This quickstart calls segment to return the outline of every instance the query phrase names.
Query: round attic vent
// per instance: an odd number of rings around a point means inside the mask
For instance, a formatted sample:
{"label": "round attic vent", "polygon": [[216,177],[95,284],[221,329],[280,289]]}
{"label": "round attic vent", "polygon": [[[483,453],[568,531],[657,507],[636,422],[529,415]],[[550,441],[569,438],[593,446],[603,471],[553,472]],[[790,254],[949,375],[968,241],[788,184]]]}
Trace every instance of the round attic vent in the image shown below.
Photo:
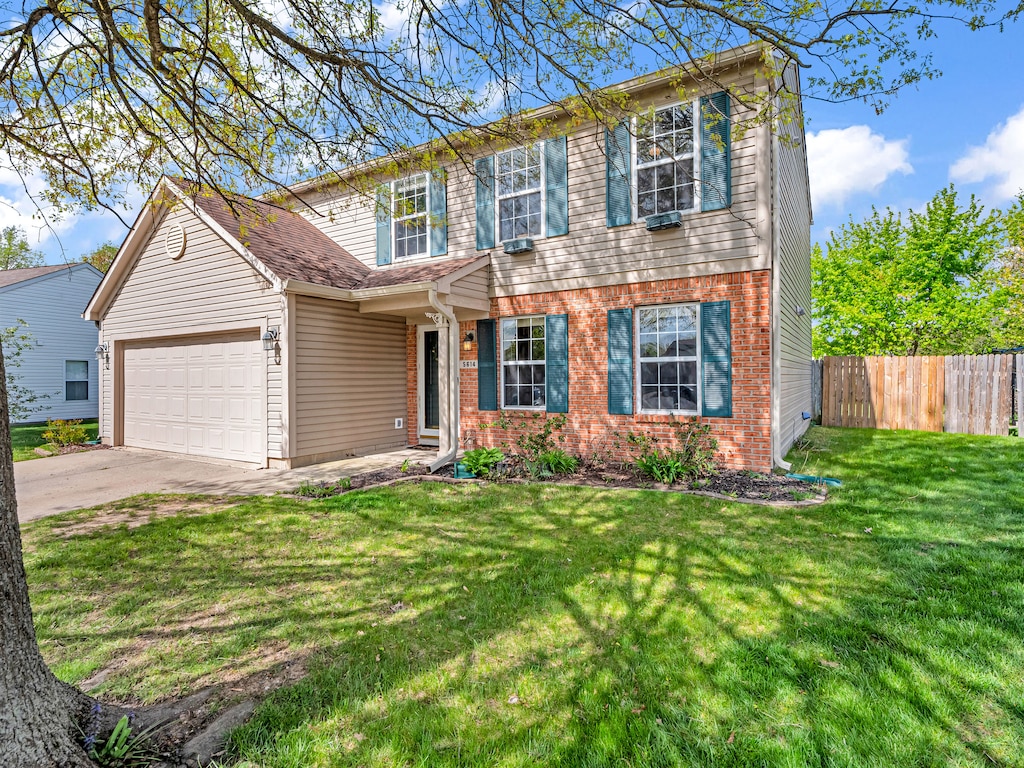
{"label": "round attic vent", "polygon": [[175,223],[168,227],[165,237],[165,248],[167,256],[173,260],[179,260],[184,254],[186,246],[186,233],[181,224]]}

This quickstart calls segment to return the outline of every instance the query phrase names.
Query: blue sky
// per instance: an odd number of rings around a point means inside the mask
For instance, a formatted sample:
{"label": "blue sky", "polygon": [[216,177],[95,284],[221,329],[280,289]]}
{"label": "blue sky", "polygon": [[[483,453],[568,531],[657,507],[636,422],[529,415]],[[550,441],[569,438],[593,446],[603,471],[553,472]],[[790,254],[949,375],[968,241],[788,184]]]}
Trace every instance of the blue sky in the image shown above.
{"label": "blue sky", "polygon": [[[901,92],[881,116],[864,103],[833,104],[810,100],[804,103],[815,219],[811,241],[824,241],[831,230],[840,227],[852,216],[858,221],[870,213],[871,206],[921,210],[937,190],[954,180],[962,194],[975,193],[986,207],[1006,207],[1024,186],[1024,33],[1022,23],[1004,33],[988,30],[971,33],[952,25],[939,27],[940,37],[930,43],[943,77]],[[51,264],[75,259],[109,239],[119,244],[128,231],[111,213],[82,213],[48,228],[29,217],[33,211],[19,182],[10,171],[0,170],[0,226],[19,225]],[[134,204],[141,205],[147,191],[140,190]],[[38,190],[39,180],[30,178],[28,184]],[[130,222],[135,211],[121,213]]]}

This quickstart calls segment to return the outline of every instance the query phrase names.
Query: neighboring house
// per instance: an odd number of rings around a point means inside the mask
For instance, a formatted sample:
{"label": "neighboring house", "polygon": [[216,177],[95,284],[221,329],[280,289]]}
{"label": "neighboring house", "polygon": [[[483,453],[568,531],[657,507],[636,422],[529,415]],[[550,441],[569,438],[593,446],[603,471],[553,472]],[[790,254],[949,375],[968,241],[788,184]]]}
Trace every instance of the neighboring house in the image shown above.
{"label": "neighboring house", "polygon": [[[567,414],[566,447],[582,455],[611,448],[611,432],[641,431],[670,440],[672,419],[695,415],[711,425],[726,465],[769,471],[804,429],[810,408],[810,208],[802,127],[756,127],[733,139],[728,129],[742,108],[722,92],[679,98],[679,71],[634,80],[620,86],[636,106],[634,117],[612,126],[587,121],[570,127],[556,106],[534,113],[550,126],[542,139],[472,150],[472,162],[448,161],[438,167],[411,156],[410,171],[389,179],[365,166],[352,172],[375,178],[376,200],[350,192],[351,184],[317,181],[294,188],[305,206],[297,213],[274,209],[267,201],[222,200],[172,178],[161,181],[88,307],[86,317],[99,321],[112,364],[103,372],[102,435],[111,442],[283,467],[414,444],[439,445],[439,463],[461,446],[493,444],[503,439],[500,430],[484,427],[502,411]],[[761,72],[761,49],[732,50],[718,59],[719,73],[747,91],[769,88]],[[784,85],[799,93],[795,70]]]}
{"label": "neighboring house", "polygon": [[19,367],[12,371],[19,379],[19,384],[35,394],[38,399],[30,406],[29,423],[49,419],[96,419],[99,411],[98,364],[95,351],[98,341],[98,330],[95,323],[84,320],[81,314],[104,275],[91,265],[79,263],[0,271],[0,328],[9,328],[24,322],[23,329],[32,336],[32,346],[21,354]]}

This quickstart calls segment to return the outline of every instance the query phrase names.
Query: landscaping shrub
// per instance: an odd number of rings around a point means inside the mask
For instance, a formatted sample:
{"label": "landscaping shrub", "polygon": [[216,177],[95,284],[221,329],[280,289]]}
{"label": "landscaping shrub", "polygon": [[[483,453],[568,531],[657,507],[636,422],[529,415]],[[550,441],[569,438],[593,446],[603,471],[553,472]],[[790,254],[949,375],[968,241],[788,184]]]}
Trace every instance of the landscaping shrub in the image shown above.
{"label": "landscaping shrub", "polygon": [[465,468],[477,477],[484,477],[489,474],[494,466],[505,459],[504,453],[499,448],[479,448],[468,451],[463,455],[462,462]]}
{"label": "landscaping shrub", "polygon": [[700,423],[697,418],[671,422],[676,438],[676,448],[662,451],[657,448],[657,438],[641,433],[629,432],[626,438],[628,444],[633,448],[635,457],[633,462],[637,474],[670,485],[688,478],[699,479],[716,473],[714,457],[718,442],[711,434],[710,425]]}
{"label": "landscaping shrub", "polygon": [[577,469],[580,463],[577,458],[560,449],[554,449],[543,453],[538,458],[538,462],[541,474],[558,475],[562,475],[573,474]]}
{"label": "landscaping shrub", "polygon": [[47,421],[47,428],[42,434],[43,439],[56,446],[62,447],[84,443],[87,438],[87,430],[82,425],[82,419],[76,419],[68,420],[58,419]]}

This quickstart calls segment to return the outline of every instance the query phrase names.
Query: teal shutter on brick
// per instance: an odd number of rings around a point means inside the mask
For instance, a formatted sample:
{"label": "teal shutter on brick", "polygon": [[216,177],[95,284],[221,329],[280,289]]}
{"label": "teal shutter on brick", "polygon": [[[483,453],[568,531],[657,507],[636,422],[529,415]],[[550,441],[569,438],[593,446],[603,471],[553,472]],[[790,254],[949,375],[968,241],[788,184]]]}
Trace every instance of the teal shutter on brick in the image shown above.
{"label": "teal shutter on brick", "polygon": [[611,130],[605,129],[606,157],[606,220],[608,228],[631,223],[631,183],[630,172],[631,138],[629,122],[624,120]]}
{"label": "teal shutter on brick", "polygon": [[496,358],[495,321],[491,319],[477,320],[476,334],[477,338],[478,388],[478,409],[482,411],[494,411],[498,409],[497,402],[497,369]]}
{"label": "teal shutter on brick", "polygon": [[545,351],[546,410],[550,413],[568,413],[568,351],[567,314],[545,316],[545,327],[546,346]]}
{"label": "teal shutter on brick", "polygon": [[390,185],[381,185],[377,188],[376,205],[376,248],[377,266],[391,264],[391,202]]}
{"label": "teal shutter on brick", "polygon": [[430,256],[446,255],[447,251],[446,175],[443,170],[436,170],[429,175],[430,195],[430,209],[429,213],[430,221]]}
{"label": "teal shutter on brick", "polygon": [[730,301],[701,304],[702,415],[713,417],[732,417],[732,379]]}
{"label": "teal shutter on brick", "polygon": [[633,414],[633,343],[632,310],[627,308],[607,311],[608,333],[608,410],[609,414],[628,415]]}
{"label": "teal shutter on brick", "polygon": [[700,99],[701,119],[701,163],[700,167],[701,189],[701,210],[707,211],[731,207],[731,177],[730,148],[731,126],[729,118],[729,98],[727,92],[718,92]]}
{"label": "teal shutter on brick", "polygon": [[568,234],[569,229],[568,214],[567,159],[567,141],[565,136],[547,140],[544,145],[546,212],[546,235],[550,237]]}
{"label": "teal shutter on brick", "polygon": [[476,190],[476,246],[477,250],[493,248],[495,244],[494,185],[494,156],[475,160]]}

